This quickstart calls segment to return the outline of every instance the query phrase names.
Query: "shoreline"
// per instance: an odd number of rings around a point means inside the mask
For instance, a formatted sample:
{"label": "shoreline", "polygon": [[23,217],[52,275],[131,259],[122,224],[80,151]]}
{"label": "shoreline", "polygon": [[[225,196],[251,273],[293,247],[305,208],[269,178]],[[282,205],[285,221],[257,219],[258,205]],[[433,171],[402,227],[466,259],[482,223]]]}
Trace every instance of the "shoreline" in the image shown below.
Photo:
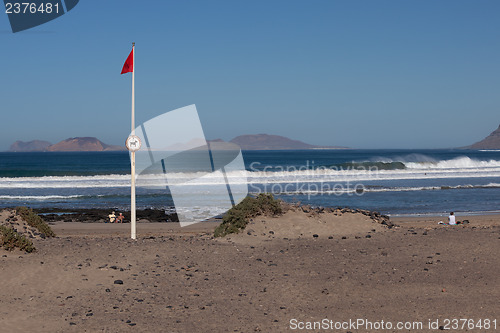
{"label": "shoreline", "polygon": [[[57,235],[59,237],[126,237],[130,237],[130,223],[109,223],[87,222],[69,222],[60,220],[48,223]],[[390,222],[394,224],[397,229],[449,229],[457,230],[483,228],[500,228],[500,214],[495,215],[477,215],[473,217],[468,216],[469,224],[461,224],[453,226],[438,224],[439,221],[446,221],[445,218],[432,216],[420,217],[407,217],[391,218]],[[174,235],[193,236],[207,236],[212,237],[214,229],[220,224],[222,220],[212,220],[196,223],[185,227],[181,227],[179,222],[137,222],[137,238],[158,237],[162,237]],[[225,238],[219,239],[230,239],[241,238],[241,234],[246,234],[247,231],[239,234],[229,235]],[[257,219],[266,221],[266,223],[272,223],[273,218],[265,217],[258,217]],[[348,235],[357,233],[353,227],[353,232],[344,231]],[[298,212],[291,212],[293,216],[299,217]],[[457,215],[458,221],[465,220],[459,215]],[[248,227],[250,231],[252,228],[252,222]],[[379,232],[385,232],[389,230],[376,230]],[[335,237],[339,235],[337,230]],[[378,227],[376,223],[373,227]]]}
{"label": "shoreline", "polygon": [[[428,218],[437,217],[448,218],[449,212],[444,213],[419,213],[397,214],[385,214],[392,218]],[[472,216],[483,216],[496,215],[500,215],[500,210],[494,210],[490,211],[480,211],[466,212],[454,211],[456,216],[465,216],[463,217]]]}
{"label": "shoreline", "polygon": [[469,224],[460,224],[452,226],[438,224],[440,221],[447,222],[448,215],[444,216],[415,216],[395,217],[391,217],[391,222],[403,227],[412,228],[419,228],[430,229],[441,228],[460,229],[483,228],[500,227],[500,214],[470,215],[466,215],[456,214],[457,221],[469,220]]}
{"label": "shoreline", "polygon": [[[34,208],[33,210],[47,222],[55,222],[59,221],[70,222],[101,223],[107,220],[108,216],[112,211],[121,212],[126,216],[125,223],[130,223],[130,210],[121,210],[114,208],[77,208],[73,209],[45,207],[47,208]],[[170,222],[178,223],[177,217],[175,213],[166,213],[166,209],[147,208],[149,209],[137,209],[137,219],[138,223],[149,223],[153,222],[172,223]],[[426,221],[430,220],[438,222],[447,220],[449,212],[444,213],[420,213],[398,214],[381,214],[388,216],[391,221],[422,220]],[[477,217],[481,219],[488,217],[496,217],[500,218],[500,210],[493,210],[491,211],[463,212],[455,211],[458,220],[472,219]],[[222,221],[222,215],[209,218],[208,221]],[[332,209],[338,208],[334,206],[328,207],[319,207],[319,208]],[[341,207],[343,208],[352,209],[348,207]]]}

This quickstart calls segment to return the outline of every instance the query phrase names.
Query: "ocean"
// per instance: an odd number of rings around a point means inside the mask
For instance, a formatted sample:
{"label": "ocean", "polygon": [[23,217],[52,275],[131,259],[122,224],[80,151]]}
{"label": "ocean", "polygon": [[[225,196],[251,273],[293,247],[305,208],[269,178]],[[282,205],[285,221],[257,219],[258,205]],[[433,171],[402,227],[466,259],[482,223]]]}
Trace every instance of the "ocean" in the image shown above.
{"label": "ocean", "polygon": [[[231,171],[227,173],[228,179],[234,182],[244,182],[244,175],[247,179],[249,193],[269,192],[286,201],[329,207],[347,207],[374,210],[391,215],[441,215],[451,211],[463,214],[500,213],[500,150],[442,150],[308,150],[286,151],[242,151],[247,172]],[[82,209],[87,208],[113,208],[127,211],[130,206],[130,161],[128,152],[62,152],[40,153],[5,153],[0,153],[0,207],[10,207],[24,205],[34,208]],[[173,202],[167,188],[137,187],[137,207],[163,209],[173,212]],[[191,181],[189,186],[200,194],[197,199],[209,203],[212,198],[205,190],[207,178],[201,182]]]}

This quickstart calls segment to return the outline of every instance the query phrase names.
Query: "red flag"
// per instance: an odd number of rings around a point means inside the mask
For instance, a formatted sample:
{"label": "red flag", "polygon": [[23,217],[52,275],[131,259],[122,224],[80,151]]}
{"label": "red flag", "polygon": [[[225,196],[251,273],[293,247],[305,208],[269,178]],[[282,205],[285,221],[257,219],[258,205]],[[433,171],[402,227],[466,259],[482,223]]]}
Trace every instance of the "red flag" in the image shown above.
{"label": "red flag", "polygon": [[126,60],[123,66],[121,74],[127,73],[129,72],[133,72],[133,56],[134,50],[132,50]]}

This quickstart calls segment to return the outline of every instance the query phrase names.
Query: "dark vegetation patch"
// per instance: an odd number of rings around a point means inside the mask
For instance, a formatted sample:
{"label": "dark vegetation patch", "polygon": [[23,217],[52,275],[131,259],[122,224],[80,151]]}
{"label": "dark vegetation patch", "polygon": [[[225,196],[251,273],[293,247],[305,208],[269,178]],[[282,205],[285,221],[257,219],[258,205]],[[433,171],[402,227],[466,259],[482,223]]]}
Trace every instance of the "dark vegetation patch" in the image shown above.
{"label": "dark vegetation patch", "polygon": [[282,206],[282,202],[274,197],[272,194],[262,193],[255,197],[249,196],[232,208],[224,215],[222,223],[215,229],[214,234],[215,237],[223,237],[232,233],[237,233],[244,229],[248,223],[250,218],[261,215],[270,216],[274,216],[281,215],[283,211]]}
{"label": "dark vegetation patch", "polygon": [[4,248],[9,251],[13,250],[16,247],[29,253],[35,251],[35,247],[31,241],[23,235],[17,232],[12,228],[4,226],[5,225],[0,225],[0,246]]}

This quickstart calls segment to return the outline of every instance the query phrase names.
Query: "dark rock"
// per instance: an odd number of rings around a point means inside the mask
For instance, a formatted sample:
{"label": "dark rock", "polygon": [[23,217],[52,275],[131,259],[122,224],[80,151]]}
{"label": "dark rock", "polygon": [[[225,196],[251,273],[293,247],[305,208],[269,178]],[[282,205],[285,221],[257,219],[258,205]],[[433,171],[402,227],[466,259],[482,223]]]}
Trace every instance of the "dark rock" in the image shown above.
{"label": "dark rock", "polygon": [[[36,213],[44,213],[43,219],[47,222],[54,222],[62,220],[68,222],[85,222],[108,221],[107,217],[113,209],[118,212],[122,212],[125,217],[125,222],[130,222],[130,212],[111,207],[108,209],[69,209],[47,208],[34,209]],[[143,210],[137,210],[137,220],[142,219],[147,220],[150,222],[178,222],[178,218],[176,213],[171,214],[162,209],[145,209]]]}
{"label": "dark rock", "polygon": [[115,284],[123,285],[123,281],[121,280],[115,280],[114,283]]}

